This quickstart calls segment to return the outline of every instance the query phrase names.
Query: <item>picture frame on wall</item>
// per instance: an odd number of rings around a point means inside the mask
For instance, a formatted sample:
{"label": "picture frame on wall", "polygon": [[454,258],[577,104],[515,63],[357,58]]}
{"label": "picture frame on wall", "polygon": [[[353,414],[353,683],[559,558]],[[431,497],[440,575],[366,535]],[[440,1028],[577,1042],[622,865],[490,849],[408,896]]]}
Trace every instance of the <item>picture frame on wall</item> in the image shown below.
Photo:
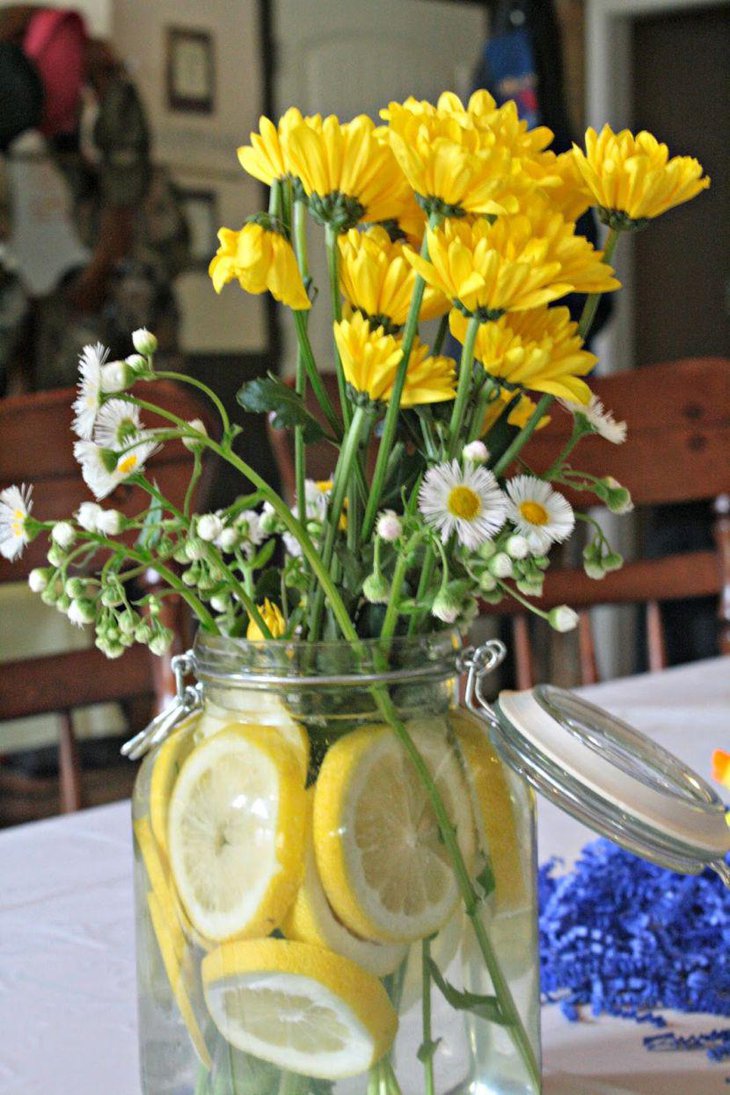
{"label": "picture frame on wall", "polygon": [[218,200],[214,190],[194,188],[177,188],[188,225],[190,240],[190,255],[193,268],[207,273],[209,264],[218,247],[217,233],[219,225]]}
{"label": "picture frame on wall", "polygon": [[213,38],[210,31],[168,26],[166,33],[167,104],[170,111],[212,114],[215,108],[215,63]]}

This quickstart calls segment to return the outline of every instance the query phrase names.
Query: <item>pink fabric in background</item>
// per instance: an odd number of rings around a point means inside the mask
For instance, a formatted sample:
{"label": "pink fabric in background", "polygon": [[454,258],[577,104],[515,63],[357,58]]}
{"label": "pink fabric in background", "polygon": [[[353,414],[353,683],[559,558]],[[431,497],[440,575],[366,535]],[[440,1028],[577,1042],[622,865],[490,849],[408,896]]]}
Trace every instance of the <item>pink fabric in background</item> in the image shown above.
{"label": "pink fabric in background", "polygon": [[71,132],[77,127],[79,99],[86,75],[85,50],[87,35],[85,23],[76,11],[41,9],[30,19],[23,46],[26,56],[34,62],[39,72],[45,90],[45,104],[41,131],[48,137]]}

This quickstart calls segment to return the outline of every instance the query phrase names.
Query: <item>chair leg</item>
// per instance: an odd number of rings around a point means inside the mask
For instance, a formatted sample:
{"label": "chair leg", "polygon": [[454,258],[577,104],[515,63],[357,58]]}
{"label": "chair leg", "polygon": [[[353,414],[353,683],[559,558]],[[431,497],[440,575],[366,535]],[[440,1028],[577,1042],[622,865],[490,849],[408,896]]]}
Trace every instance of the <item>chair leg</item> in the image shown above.
{"label": "chair leg", "polygon": [[59,768],[60,790],[60,805],[61,813],[71,813],[81,808],[81,774],[77,743],[75,737],[72,719],[70,712],[62,712],[61,717],[61,724],[59,740]]}
{"label": "chair leg", "polygon": [[534,677],[534,670],[529,631],[529,621],[526,615],[519,615],[513,616],[512,625],[516,673],[517,689],[522,690],[532,688],[535,682]]}
{"label": "chair leg", "polygon": [[646,620],[648,655],[649,667],[650,671],[659,671],[667,668],[667,652],[660,607],[657,601],[649,601],[646,607]]}
{"label": "chair leg", "polygon": [[591,620],[590,611],[584,609],[578,613],[578,640],[581,680],[584,685],[597,683],[599,678]]}

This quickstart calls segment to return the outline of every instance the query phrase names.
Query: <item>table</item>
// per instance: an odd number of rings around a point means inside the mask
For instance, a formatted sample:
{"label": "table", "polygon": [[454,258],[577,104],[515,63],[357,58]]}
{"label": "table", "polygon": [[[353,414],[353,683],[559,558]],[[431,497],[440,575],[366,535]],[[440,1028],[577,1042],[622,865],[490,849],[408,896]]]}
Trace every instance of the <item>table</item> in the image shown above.
{"label": "table", "polygon": [[[120,803],[0,832],[0,1095],[140,1095],[137,1067],[131,844],[128,803]],[[729,1090],[725,1082],[730,1064],[710,1064],[701,1053],[649,1054],[641,1044],[647,1028],[628,1021],[605,1018],[570,1025],[554,1005],[543,1009],[545,1095],[718,1095]],[[648,733],[706,776],[713,747],[730,747],[730,661],[718,658],[654,674],[646,674],[584,689],[582,694]],[[539,808],[540,860],[554,854],[572,857],[593,834],[543,801]],[[672,1016],[672,1029],[681,1034],[730,1024],[707,1016]]]}

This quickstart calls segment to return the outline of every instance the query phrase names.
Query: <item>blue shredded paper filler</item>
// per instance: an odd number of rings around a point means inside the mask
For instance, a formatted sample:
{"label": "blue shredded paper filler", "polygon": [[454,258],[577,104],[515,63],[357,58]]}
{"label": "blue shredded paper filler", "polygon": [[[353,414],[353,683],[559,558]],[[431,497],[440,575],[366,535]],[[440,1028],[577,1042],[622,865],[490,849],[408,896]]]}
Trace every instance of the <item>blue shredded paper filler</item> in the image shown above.
{"label": "blue shredded paper filler", "polygon": [[[665,1008],[730,1017],[730,894],[716,874],[708,870],[697,876],[684,876],[646,862],[603,838],[586,845],[572,871],[560,875],[561,861],[554,859],[540,868],[539,876],[541,980],[544,999],[558,1003],[567,1019],[578,1021],[582,1006],[589,1006],[593,1015],[608,1014],[663,1028],[667,1022],[655,1009]],[[649,1050],[704,1049],[712,1060],[730,1059],[730,1030],[712,1030],[708,1034],[681,1039],[670,1033],[643,1039]]]}

